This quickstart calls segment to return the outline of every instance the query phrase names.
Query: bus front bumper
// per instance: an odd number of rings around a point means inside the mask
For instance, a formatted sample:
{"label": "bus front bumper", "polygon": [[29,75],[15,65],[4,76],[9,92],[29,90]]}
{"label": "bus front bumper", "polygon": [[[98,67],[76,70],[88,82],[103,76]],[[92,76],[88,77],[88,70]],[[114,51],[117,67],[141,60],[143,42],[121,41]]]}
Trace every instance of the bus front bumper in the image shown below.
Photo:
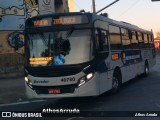
{"label": "bus front bumper", "polygon": [[[57,98],[72,97],[81,97],[94,96],[98,96],[99,94],[99,87],[98,83],[96,79],[96,77],[93,77],[95,78],[91,78],[93,79],[87,82],[81,86],[79,87],[75,87],[74,92],[72,93],[68,93],[52,94],[47,93],[45,94],[38,94],[35,90],[31,89],[25,82],[26,93],[28,98]],[[41,87],[43,88],[42,85]]]}

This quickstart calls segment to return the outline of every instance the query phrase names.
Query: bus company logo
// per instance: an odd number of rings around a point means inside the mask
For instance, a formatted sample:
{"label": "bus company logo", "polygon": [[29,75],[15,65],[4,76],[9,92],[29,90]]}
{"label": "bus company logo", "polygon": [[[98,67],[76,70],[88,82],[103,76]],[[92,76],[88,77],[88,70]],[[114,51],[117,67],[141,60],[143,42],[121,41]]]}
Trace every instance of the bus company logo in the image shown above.
{"label": "bus company logo", "polygon": [[44,4],[46,5],[50,5],[51,1],[52,0],[43,0]]}
{"label": "bus company logo", "polygon": [[45,84],[50,82],[46,80],[38,81],[40,80],[38,80],[34,80],[34,83],[37,84]]}

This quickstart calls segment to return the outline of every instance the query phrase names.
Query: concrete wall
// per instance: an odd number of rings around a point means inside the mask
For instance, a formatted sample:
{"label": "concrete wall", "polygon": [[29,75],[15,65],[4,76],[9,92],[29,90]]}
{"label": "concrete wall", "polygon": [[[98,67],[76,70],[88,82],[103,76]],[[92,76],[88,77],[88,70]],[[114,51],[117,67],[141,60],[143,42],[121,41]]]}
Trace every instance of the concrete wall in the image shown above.
{"label": "concrete wall", "polygon": [[[13,33],[17,35],[19,32],[20,34],[23,32],[19,31],[0,31],[0,47],[1,45],[0,50],[0,78],[11,77],[19,76],[23,74],[23,70],[24,58],[16,53],[15,53],[14,49],[9,46],[8,40],[12,38]],[[18,51],[16,52],[23,53],[24,51],[24,49],[22,48]],[[23,40],[24,39],[23,36],[19,35],[20,36],[21,36]]]}
{"label": "concrete wall", "polygon": [[74,0],[68,0],[69,12],[75,12],[74,5]]}
{"label": "concrete wall", "polygon": [[[62,3],[57,5],[53,6],[54,0],[0,0],[0,78],[3,78],[11,76],[11,77],[19,75],[22,75],[23,71],[24,58],[20,55],[17,54],[11,46],[12,46],[15,36],[16,37],[18,37],[20,41],[24,41],[24,38],[23,31],[25,27],[25,20],[32,17],[39,15],[41,11],[39,11],[40,7],[42,8],[43,14],[58,12],[68,12],[69,10],[68,5],[68,1],[66,0],[62,0]],[[23,47],[17,52],[21,53],[24,53],[24,49]],[[41,6],[38,4],[41,3]]]}
{"label": "concrete wall", "polygon": [[[25,25],[25,20],[27,15],[26,10],[26,6],[24,0],[0,0],[0,78],[8,77],[9,76],[13,76],[22,75],[23,71],[23,65],[24,61],[22,56],[18,55],[10,45],[12,45],[12,39],[13,41],[15,36],[16,36],[23,41],[24,41],[24,37],[23,32]],[[23,48],[22,48],[17,52],[22,53],[24,52]]]}

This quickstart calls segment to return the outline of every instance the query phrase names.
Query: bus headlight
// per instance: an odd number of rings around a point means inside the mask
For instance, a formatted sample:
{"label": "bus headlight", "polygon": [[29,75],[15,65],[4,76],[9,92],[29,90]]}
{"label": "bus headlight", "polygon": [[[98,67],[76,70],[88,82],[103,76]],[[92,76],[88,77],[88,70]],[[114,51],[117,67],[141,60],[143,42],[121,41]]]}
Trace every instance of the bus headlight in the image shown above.
{"label": "bus headlight", "polygon": [[90,73],[80,79],[78,85],[79,88],[81,86],[90,80],[94,77],[94,73]]}
{"label": "bus headlight", "polygon": [[29,81],[29,80],[26,76],[25,78],[25,82],[28,83]]}
{"label": "bus headlight", "polygon": [[25,81],[30,88],[32,88],[32,82],[27,78],[29,77],[25,77]]}
{"label": "bus headlight", "polygon": [[90,73],[86,75],[86,79],[89,80],[93,78],[94,74],[92,73]]}

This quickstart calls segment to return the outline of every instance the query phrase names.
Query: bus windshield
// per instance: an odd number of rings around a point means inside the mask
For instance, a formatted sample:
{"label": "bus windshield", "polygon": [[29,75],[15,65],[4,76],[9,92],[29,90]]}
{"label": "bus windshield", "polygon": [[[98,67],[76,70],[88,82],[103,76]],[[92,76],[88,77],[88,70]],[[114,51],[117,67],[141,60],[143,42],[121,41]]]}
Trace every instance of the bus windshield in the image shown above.
{"label": "bus windshield", "polygon": [[27,34],[27,45],[28,55],[27,57],[29,62],[29,66],[35,67],[42,66],[48,66],[67,65],[71,65],[83,63],[88,62],[92,59],[93,59],[93,43],[91,39],[91,30],[87,29],[79,30],[70,29],[72,30],[62,31],[42,32],[39,31],[35,33],[31,33]]}

